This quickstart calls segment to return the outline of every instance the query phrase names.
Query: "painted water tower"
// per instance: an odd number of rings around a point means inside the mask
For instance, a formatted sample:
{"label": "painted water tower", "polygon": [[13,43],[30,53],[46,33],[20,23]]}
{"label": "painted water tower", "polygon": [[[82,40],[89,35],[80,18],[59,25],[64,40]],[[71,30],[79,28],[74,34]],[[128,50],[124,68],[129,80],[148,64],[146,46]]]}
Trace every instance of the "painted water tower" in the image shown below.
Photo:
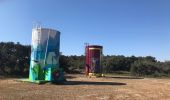
{"label": "painted water tower", "polygon": [[98,45],[89,45],[87,44],[85,48],[85,70],[86,70],[85,72],[87,76],[91,74],[95,75],[94,76],[96,75],[101,76],[102,74],[102,68],[101,64],[102,56],[102,51],[103,47]]}
{"label": "painted water tower", "polygon": [[36,27],[32,29],[32,36],[31,53],[30,69],[29,76],[29,80],[33,82],[40,81],[52,81],[56,82],[64,80],[64,77],[62,69],[59,66],[59,57],[60,39],[60,32],[56,30],[47,28]]}

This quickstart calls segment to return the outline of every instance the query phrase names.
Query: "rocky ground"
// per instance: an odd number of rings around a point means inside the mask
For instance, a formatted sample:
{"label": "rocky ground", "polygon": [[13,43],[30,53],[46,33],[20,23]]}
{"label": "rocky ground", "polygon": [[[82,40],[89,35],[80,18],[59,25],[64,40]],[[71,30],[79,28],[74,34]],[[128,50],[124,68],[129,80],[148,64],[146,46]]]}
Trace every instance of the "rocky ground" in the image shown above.
{"label": "rocky ground", "polygon": [[77,75],[67,75],[67,82],[63,83],[65,84],[54,84],[56,85],[52,84],[49,83],[40,85],[31,83],[21,82],[15,80],[17,79],[11,78],[6,78],[0,77],[0,100],[53,100],[170,100],[170,79],[166,79],[142,78],[134,78],[122,76],[109,76],[102,78],[90,78],[83,76],[85,75],[81,75],[75,74]]}

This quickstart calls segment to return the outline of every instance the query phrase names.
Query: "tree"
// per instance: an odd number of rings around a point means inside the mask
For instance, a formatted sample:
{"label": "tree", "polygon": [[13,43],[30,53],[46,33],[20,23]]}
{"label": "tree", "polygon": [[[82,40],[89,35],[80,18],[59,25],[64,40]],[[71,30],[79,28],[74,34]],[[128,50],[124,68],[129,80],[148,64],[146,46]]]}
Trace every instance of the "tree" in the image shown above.
{"label": "tree", "polygon": [[160,71],[157,66],[157,65],[154,61],[150,60],[149,61],[146,57],[145,59],[140,59],[134,62],[131,67],[131,74],[137,76],[153,76],[156,74],[154,73],[159,73]]}

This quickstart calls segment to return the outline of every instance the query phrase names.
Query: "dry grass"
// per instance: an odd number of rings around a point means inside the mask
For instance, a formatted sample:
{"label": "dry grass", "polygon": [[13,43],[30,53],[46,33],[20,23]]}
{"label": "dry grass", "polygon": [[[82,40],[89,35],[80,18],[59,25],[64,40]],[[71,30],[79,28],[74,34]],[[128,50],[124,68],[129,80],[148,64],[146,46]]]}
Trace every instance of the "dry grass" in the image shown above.
{"label": "dry grass", "polygon": [[13,79],[7,79],[1,78],[0,81],[0,100],[53,100],[165,100],[169,100],[170,98],[170,80],[168,79],[155,79],[151,78],[139,79],[133,79],[126,77],[122,77],[114,76],[102,78],[88,78],[83,75],[71,75],[67,76],[67,78],[68,82],[63,85],[46,84],[40,85],[29,83],[18,82]]}

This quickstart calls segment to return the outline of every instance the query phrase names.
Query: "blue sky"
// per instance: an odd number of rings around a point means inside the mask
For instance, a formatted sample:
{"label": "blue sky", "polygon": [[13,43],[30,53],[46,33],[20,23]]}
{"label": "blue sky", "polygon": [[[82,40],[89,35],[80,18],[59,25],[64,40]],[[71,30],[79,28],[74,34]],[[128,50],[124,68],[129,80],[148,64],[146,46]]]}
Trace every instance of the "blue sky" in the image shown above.
{"label": "blue sky", "polygon": [[61,47],[60,51],[67,55],[80,55],[84,54],[84,43],[87,42],[91,44],[98,44],[104,46],[104,55],[122,55],[129,56],[133,55],[138,56],[153,56],[162,61],[166,60],[170,60],[170,0],[0,0],[0,41],[8,41],[19,42],[22,44],[31,44],[31,34],[33,22],[40,21],[43,27],[58,29],[61,33]]}

